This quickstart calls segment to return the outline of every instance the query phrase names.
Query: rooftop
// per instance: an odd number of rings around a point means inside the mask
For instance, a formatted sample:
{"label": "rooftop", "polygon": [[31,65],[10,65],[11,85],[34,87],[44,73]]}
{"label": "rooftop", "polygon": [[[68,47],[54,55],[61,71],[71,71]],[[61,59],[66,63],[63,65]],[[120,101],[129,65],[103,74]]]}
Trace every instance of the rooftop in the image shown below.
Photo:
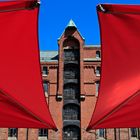
{"label": "rooftop", "polygon": [[58,61],[58,51],[40,51],[40,61],[43,62],[47,62],[45,61],[49,62]]}
{"label": "rooftop", "polygon": [[[54,51],[40,51],[40,61],[43,62],[57,62],[58,60],[58,51],[56,50]],[[94,49],[100,48],[100,45],[85,45],[84,48],[91,49],[93,50]],[[99,58],[84,58],[84,61],[101,61],[101,59]]]}

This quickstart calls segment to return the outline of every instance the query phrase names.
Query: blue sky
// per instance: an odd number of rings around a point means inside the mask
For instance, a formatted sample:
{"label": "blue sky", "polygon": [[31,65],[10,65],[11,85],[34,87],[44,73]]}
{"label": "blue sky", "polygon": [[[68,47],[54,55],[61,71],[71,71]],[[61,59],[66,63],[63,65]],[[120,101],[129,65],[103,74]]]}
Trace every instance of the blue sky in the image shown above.
{"label": "blue sky", "polygon": [[39,34],[40,50],[56,50],[58,49],[57,40],[60,36],[64,30],[70,19],[73,19],[80,32],[85,39],[85,44],[89,45],[92,44],[100,44],[99,30],[97,17],[96,12],[96,5],[102,3],[112,3],[131,4],[140,4],[140,0],[72,0],[68,1],[64,0],[41,0],[40,12],[39,21]]}

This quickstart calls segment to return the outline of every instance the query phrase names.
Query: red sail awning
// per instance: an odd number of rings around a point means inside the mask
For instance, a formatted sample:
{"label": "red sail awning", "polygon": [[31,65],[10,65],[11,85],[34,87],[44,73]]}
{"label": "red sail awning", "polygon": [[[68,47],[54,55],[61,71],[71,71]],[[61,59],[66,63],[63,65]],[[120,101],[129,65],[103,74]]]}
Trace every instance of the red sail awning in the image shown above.
{"label": "red sail awning", "polygon": [[139,114],[140,106],[140,6],[136,5],[98,5],[98,13],[100,26],[101,40],[102,58],[101,69],[102,67],[101,74],[101,78],[99,91],[99,95],[93,115],[89,125],[87,129],[110,128],[123,128],[136,127],[140,127],[140,112]]}
{"label": "red sail awning", "polygon": [[53,121],[46,103],[45,97],[43,89],[41,72],[40,65],[39,55],[38,40],[38,13],[37,3],[35,0],[28,1],[24,1],[4,2],[0,2],[0,127],[11,127],[34,128],[48,128],[57,129]]}

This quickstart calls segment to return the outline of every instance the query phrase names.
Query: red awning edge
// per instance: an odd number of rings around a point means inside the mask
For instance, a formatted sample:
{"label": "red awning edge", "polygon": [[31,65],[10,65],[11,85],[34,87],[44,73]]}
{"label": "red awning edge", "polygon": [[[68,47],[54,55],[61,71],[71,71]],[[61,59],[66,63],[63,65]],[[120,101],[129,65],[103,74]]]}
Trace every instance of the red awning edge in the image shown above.
{"label": "red awning edge", "polygon": [[0,2],[0,31],[1,29],[0,40],[1,44],[0,51],[0,63],[1,67],[0,72],[0,107],[1,105],[0,114],[0,127],[3,128],[9,127],[20,128],[45,128],[57,130],[56,126],[53,120],[46,101],[44,92],[43,88],[41,70],[40,65],[40,61],[38,39],[38,10],[39,12],[38,2],[35,0],[26,1],[26,0],[20,1],[14,1]]}
{"label": "red awning edge", "polygon": [[95,108],[92,117],[88,126],[87,130],[93,129],[106,128],[135,128],[140,127],[140,115],[139,111],[140,107],[140,76],[140,64],[139,66],[140,56],[139,54],[140,50],[140,38],[139,40],[140,32],[140,5],[126,5],[102,4],[97,6],[97,10],[99,19],[101,40],[102,59],[101,66],[101,77],[99,90],[99,94]]}

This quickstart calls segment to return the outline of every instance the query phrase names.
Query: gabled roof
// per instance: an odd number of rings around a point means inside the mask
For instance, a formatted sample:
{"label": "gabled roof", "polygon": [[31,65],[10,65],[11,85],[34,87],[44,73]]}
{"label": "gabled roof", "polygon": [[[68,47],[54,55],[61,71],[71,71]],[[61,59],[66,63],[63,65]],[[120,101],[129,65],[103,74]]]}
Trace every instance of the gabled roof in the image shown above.
{"label": "gabled roof", "polygon": [[60,37],[57,39],[60,40],[60,39],[64,33],[66,29],[68,29],[75,28],[79,33],[83,40],[85,40],[85,39],[77,28],[77,27],[73,20],[71,19],[67,25],[65,29],[62,33]]}

